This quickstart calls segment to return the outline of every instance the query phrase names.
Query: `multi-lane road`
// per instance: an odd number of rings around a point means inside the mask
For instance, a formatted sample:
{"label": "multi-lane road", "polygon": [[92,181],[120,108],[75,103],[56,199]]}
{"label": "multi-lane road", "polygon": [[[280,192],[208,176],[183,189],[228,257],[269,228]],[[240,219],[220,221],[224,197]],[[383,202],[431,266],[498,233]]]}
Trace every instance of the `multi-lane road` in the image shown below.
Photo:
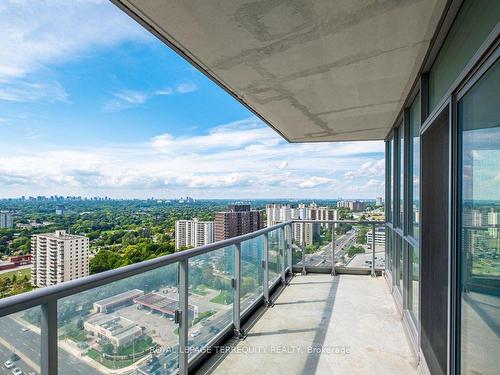
{"label": "multi-lane road", "polygon": [[[0,374],[10,374],[11,370],[7,370],[4,365],[4,362],[9,359],[13,351],[6,344],[15,348],[15,352],[21,357],[21,360],[16,362],[16,367],[20,367],[25,373],[34,372],[39,373],[41,339],[39,334],[30,330],[23,330],[23,326],[15,320],[9,317],[4,317],[0,319],[0,351],[1,367]],[[64,348],[59,347],[58,352],[58,356],[59,373],[65,375],[86,375],[100,373],[94,368],[88,365],[80,359],[67,352]]]}
{"label": "multi-lane road", "polygon": [[[331,242],[330,242],[322,248],[316,252],[312,254],[307,254],[305,262],[306,266],[312,267],[317,266],[331,266],[332,252],[331,246],[332,246]],[[350,246],[354,244],[355,240],[356,231],[353,227],[349,232],[335,239],[335,261],[338,261],[345,253]],[[299,262],[299,265],[302,265],[302,262]]]}

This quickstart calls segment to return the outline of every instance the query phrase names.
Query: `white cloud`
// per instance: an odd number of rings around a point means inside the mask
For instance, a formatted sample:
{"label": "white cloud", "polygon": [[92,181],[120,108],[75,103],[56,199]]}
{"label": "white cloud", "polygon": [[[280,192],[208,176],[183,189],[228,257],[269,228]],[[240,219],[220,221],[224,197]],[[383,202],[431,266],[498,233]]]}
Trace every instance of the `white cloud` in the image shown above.
{"label": "white cloud", "polygon": [[41,101],[43,100],[49,102],[63,101],[68,101],[68,95],[64,88],[57,81],[51,80],[46,80],[32,81],[21,79],[10,82],[0,82],[0,100],[7,101],[21,102],[28,101]]}
{"label": "white cloud", "polygon": [[176,91],[182,94],[190,93],[195,91],[198,89],[196,84],[192,83],[182,83],[184,84],[180,84],[176,87]]}
{"label": "white cloud", "polygon": [[105,0],[74,0],[70,1],[58,0],[36,1],[4,0],[0,9],[0,22],[2,29],[0,36],[0,84],[0,100],[13,101],[67,101],[68,95],[65,90],[55,79],[50,68],[54,64],[60,64],[76,58],[84,57],[89,50],[105,47],[110,47],[129,40],[138,40],[147,41],[148,33],[116,7]]}
{"label": "white cloud", "polygon": [[[103,108],[106,111],[111,112],[125,109],[137,106],[143,104],[155,96],[169,96],[175,94],[187,94],[197,90],[197,86],[194,84],[182,84],[172,88],[169,87],[148,92],[126,89],[117,91],[111,94],[115,97],[104,103]],[[179,89],[182,85],[183,89]]]}
{"label": "white cloud", "polygon": [[380,159],[378,160],[374,160],[368,161],[362,164],[358,169],[347,171],[343,176],[347,178],[360,177],[365,177],[378,176],[383,175],[385,167],[385,159]]}
{"label": "white cloud", "polygon": [[[157,152],[166,154],[191,153],[197,153],[212,149],[217,149],[221,151],[231,149],[241,149],[242,147],[249,146],[245,150],[250,154],[254,151],[262,150],[261,146],[266,145],[274,145],[283,142],[270,128],[264,126],[257,120],[251,117],[251,119],[239,121],[226,125],[218,126],[210,130],[208,134],[186,137],[174,137],[168,133],[162,134],[153,138],[152,142],[152,146]],[[270,143],[268,138],[274,138],[274,141]]]}
{"label": "white cloud", "polygon": [[0,79],[22,77],[39,70],[48,64],[64,62],[78,56],[84,56],[85,52],[91,48],[112,46],[130,39],[146,40],[147,32],[140,27],[120,10],[105,0],[79,0],[66,1],[62,0],[32,1],[6,0],[0,10],[0,22],[2,29],[0,36]]}
{"label": "white cloud", "polygon": [[[355,177],[347,180],[342,177],[348,171],[368,168],[363,166],[369,161],[376,165],[380,155],[375,158],[371,155],[383,152],[383,142],[341,143],[289,144],[254,117],[213,128],[208,133],[190,137],[178,137],[171,134],[158,135],[149,142],[133,143],[78,150],[57,149],[47,150],[38,149],[6,150],[0,158],[0,185],[4,193],[10,191],[15,195],[41,193],[53,194],[74,193],[85,195],[95,194],[117,196],[182,196],[189,194],[198,197],[349,197],[373,197],[383,193],[383,173],[375,177]],[[367,154],[359,153],[362,148]]]}
{"label": "white cloud", "polygon": [[288,167],[288,163],[287,161],[283,161],[279,164],[278,168],[281,169],[286,169]]}
{"label": "white cloud", "polygon": [[310,178],[309,178],[298,184],[299,188],[312,188],[320,186],[329,185],[331,185],[336,182],[336,180],[324,177],[320,177],[314,176]]}

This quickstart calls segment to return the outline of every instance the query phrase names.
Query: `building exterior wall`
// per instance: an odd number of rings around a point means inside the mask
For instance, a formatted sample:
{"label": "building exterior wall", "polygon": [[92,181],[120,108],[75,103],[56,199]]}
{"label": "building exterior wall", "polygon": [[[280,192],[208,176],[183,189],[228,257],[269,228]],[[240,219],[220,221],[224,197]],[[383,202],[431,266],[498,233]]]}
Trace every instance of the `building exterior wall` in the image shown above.
{"label": "building exterior wall", "polygon": [[176,249],[179,249],[183,247],[197,247],[212,243],[215,241],[215,222],[207,221],[200,221],[196,218],[189,220],[179,220],[175,222],[175,237]]}
{"label": "building exterior wall", "polygon": [[13,216],[11,212],[7,211],[0,211],[0,228],[13,228],[14,226],[13,220]]}
{"label": "building exterior wall", "polygon": [[31,278],[34,286],[43,287],[57,284],[63,282],[84,277],[89,275],[89,240],[87,237],[68,234],[64,231],[57,231],[54,233],[40,234],[32,236],[31,243],[31,252],[33,265]]}
{"label": "building exterior wall", "polygon": [[228,211],[222,212],[217,212],[215,216],[215,240],[220,241],[226,239],[253,232],[263,228],[264,224],[263,218],[263,214],[261,211],[251,210],[249,205],[233,205],[228,207]]}

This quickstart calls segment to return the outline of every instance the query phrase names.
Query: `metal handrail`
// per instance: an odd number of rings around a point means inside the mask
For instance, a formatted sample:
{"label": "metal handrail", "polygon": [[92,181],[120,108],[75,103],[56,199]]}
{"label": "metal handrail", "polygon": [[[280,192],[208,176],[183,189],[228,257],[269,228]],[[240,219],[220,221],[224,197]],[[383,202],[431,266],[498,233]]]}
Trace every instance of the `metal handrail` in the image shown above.
{"label": "metal handrail", "polygon": [[48,300],[59,299],[73,295],[86,290],[94,288],[131,277],[148,271],[172,264],[227,247],[255,238],[261,235],[291,224],[291,220],[276,225],[253,232],[221,241],[182,251],[133,264],[81,278],[42,288],[32,291],[0,299],[0,317],[14,313],[46,303]]}
{"label": "metal handrail", "polygon": [[385,223],[378,221],[310,220],[299,220],[295,219],[281,223],[239,236],[167,255],[96,274],[28,292],[0,299],[0,317],[4,316],[37,306],[50,300],[55,300],[70,296],[81,292],[117,281],[165,266],[185,260],[217,250],[239,244],[293,223],[341,224],[376,225],[381,225]]}
{"label": "metal handrail", "polygon": [[[188,285],[189,259],[221,249],[233,246],[235,251],[235,273],[233,281],[234,296],[233,305],[233,329],[236,337],[244,337],[240,322],[241,315],[240,306],[241,258],[241,243],[264,235],[264,284],[262,297],[266,305],[272,305],[269,296],[269,258],[268,233],[276,230],[280,230],[281,237],[279,245],[279,253],[281,272],[279,280],[285,284],[287,269],[292,272],[292,224],[302,223],[331,224],[348,224],[371,225],[373,233],[372,246],[373,253],[372,276],[375,276],[374,260],[375,256],[375,226],[385,224],[380,221],[324,220],[290,220],[254,232],[225,240],[130,265],[116,269],[9,297],[0,300],[0,318],[21,311],[37,306],[41,308],[41,373],[51,375],[58,373],[57,301],[63,298],[152,270],[169,265],[177,263],[179,267],[179,278],[178,282],[179,296],[179,309],[176,314],[179,318],[179,347],[187,347],[188,341],[188,329],[187,325],[188,307]],[[180,350],[178,361],[180,374],[187,374],[189,369],[188,354]],[[332,275],[335,275],[334,248],[334,237],[332,234]],[[285,227],[288,227],[288,246],[285,246]],[[284,263],[285,251],[288,255],[288,266]],[[305,246],[301,251],[305,257]],[[251,306],[255,306],[257,301]]]}

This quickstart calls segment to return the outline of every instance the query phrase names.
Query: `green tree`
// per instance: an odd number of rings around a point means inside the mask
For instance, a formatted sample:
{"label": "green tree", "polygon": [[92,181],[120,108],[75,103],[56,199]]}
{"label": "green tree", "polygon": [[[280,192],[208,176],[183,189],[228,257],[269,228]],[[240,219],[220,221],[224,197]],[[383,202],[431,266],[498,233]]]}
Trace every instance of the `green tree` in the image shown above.
{"label": "green tree", "polygon": [[94,257],[90,259],[89,266],[89,270],[91,274],[97,273],[116,268],[117,264],[121,261],[121,257],[113,251],[105,250],[100,250]]}

